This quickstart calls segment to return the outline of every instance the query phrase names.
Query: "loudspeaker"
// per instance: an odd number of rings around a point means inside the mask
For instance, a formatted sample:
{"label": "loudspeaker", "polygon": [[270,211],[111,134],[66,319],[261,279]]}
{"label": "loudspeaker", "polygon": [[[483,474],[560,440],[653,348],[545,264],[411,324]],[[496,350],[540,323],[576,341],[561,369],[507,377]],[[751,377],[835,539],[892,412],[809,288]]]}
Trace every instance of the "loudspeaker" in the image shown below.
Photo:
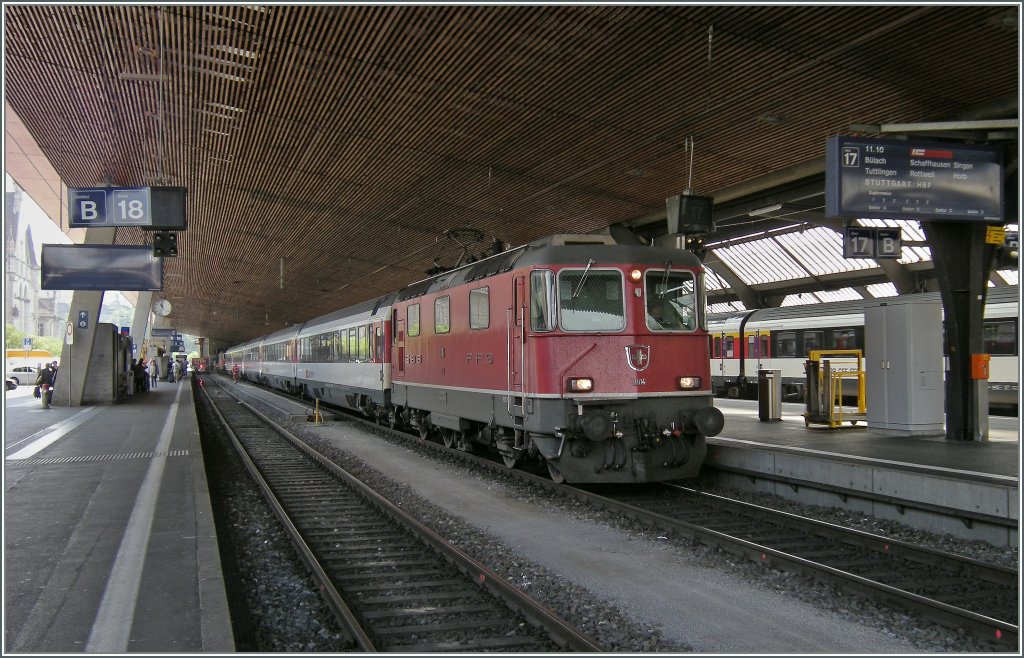
{"label": "loudspeaker", "polygon": [[153,235],[153,257],[175,257],[178,255],[177,244],[177,237],[174,233],[163,231],[165,232],[158,232]]}

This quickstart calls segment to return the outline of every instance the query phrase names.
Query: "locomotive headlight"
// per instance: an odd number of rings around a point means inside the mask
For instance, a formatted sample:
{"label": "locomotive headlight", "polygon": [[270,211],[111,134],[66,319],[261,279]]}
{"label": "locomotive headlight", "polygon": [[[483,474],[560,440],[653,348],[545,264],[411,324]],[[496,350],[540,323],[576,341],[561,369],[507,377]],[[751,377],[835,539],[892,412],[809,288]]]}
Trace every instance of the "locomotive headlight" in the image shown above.
{"label": "locomotive headlight", "polygon": [[629,274],[630,280],[633,282],[639,282],[642,277],[642,272],[638,269],[632,269]]}
{"label": "locomotive headlight", "polygon": [[593,390],[593,379],[584,377],[582,378],[570,378],[568,382],[568,390],[571,392],[589,392]]}
{"label": "locomotive headlight", "polygon": [[701,384],[701,378],[692,376],[679,377],[678,381],[679,387],[683,390],[689,390],[698,389]]}

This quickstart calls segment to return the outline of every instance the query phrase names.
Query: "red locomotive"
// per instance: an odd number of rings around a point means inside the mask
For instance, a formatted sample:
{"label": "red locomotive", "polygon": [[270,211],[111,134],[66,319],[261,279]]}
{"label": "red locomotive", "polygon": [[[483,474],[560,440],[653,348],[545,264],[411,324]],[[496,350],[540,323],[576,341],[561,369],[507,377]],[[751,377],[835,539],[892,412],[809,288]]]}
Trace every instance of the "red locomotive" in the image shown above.
{"label": "red locomotive", "polygon": [[359,410],[390,424],[411,426],[425,439],[437,436],[448,446],[468,450],[479,444],[495,448],[510,468],[524,459],[543,459],[553,480],[580,483],[647,482],[696,476],[706,454],[705,438],[721,431],[724,417],[712,404],[702,265],[695,256],[678,249],[615,244],[608,235],[553,236],[410,285],[399,291],[227,350],[227,368],[238,362],[245,378]]}

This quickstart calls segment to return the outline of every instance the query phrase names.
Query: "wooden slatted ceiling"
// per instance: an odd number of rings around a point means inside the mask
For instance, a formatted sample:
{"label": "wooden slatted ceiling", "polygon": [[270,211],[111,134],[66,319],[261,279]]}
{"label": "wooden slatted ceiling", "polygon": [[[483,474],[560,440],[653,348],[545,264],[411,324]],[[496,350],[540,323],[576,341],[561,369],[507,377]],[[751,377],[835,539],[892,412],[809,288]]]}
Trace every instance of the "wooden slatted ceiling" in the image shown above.
{"label": "wooden slatted ceiling", "polygon": [[[939,120],[1017,92],[1017,33],[1002,20],[1018,8],[994,6],[437,6],[235,5],[23,5],[6,7],[6,97],[68,186],[173,184],[189,187],[189,230],[179,235],[179,258],[166,260],[167,288],[179,330],[234,341],[281,327],[263,324],[264,317],[297,322],[420,279],[435,256],[454,260],[462,250],[440,239],[446,230],[469,226],[517,245],[553,233],[595,230],[662,209],[665,196],[683,190],[691,173],[685,141],[694,139],[692,185],[702,195],[821,156],[827,136],[846,132],[851,123]],[[120,229],[118,244],[144,244],[151,237],[137,229]],[[120,73],[163,74],[164,83],[119,80]],[[280,259],[285,258],[285,288],[280,288]]]}

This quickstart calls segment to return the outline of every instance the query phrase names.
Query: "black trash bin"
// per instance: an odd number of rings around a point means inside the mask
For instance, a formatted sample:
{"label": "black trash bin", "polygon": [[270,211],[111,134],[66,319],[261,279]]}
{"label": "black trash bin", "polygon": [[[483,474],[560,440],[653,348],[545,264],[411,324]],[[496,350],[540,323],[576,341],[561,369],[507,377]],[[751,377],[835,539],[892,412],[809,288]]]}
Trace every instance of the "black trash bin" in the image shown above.
{"label": "black trash bin", "polygon": [[758,370],[758,409],[760,421],[781,421],[781,370],[775,370]]}

